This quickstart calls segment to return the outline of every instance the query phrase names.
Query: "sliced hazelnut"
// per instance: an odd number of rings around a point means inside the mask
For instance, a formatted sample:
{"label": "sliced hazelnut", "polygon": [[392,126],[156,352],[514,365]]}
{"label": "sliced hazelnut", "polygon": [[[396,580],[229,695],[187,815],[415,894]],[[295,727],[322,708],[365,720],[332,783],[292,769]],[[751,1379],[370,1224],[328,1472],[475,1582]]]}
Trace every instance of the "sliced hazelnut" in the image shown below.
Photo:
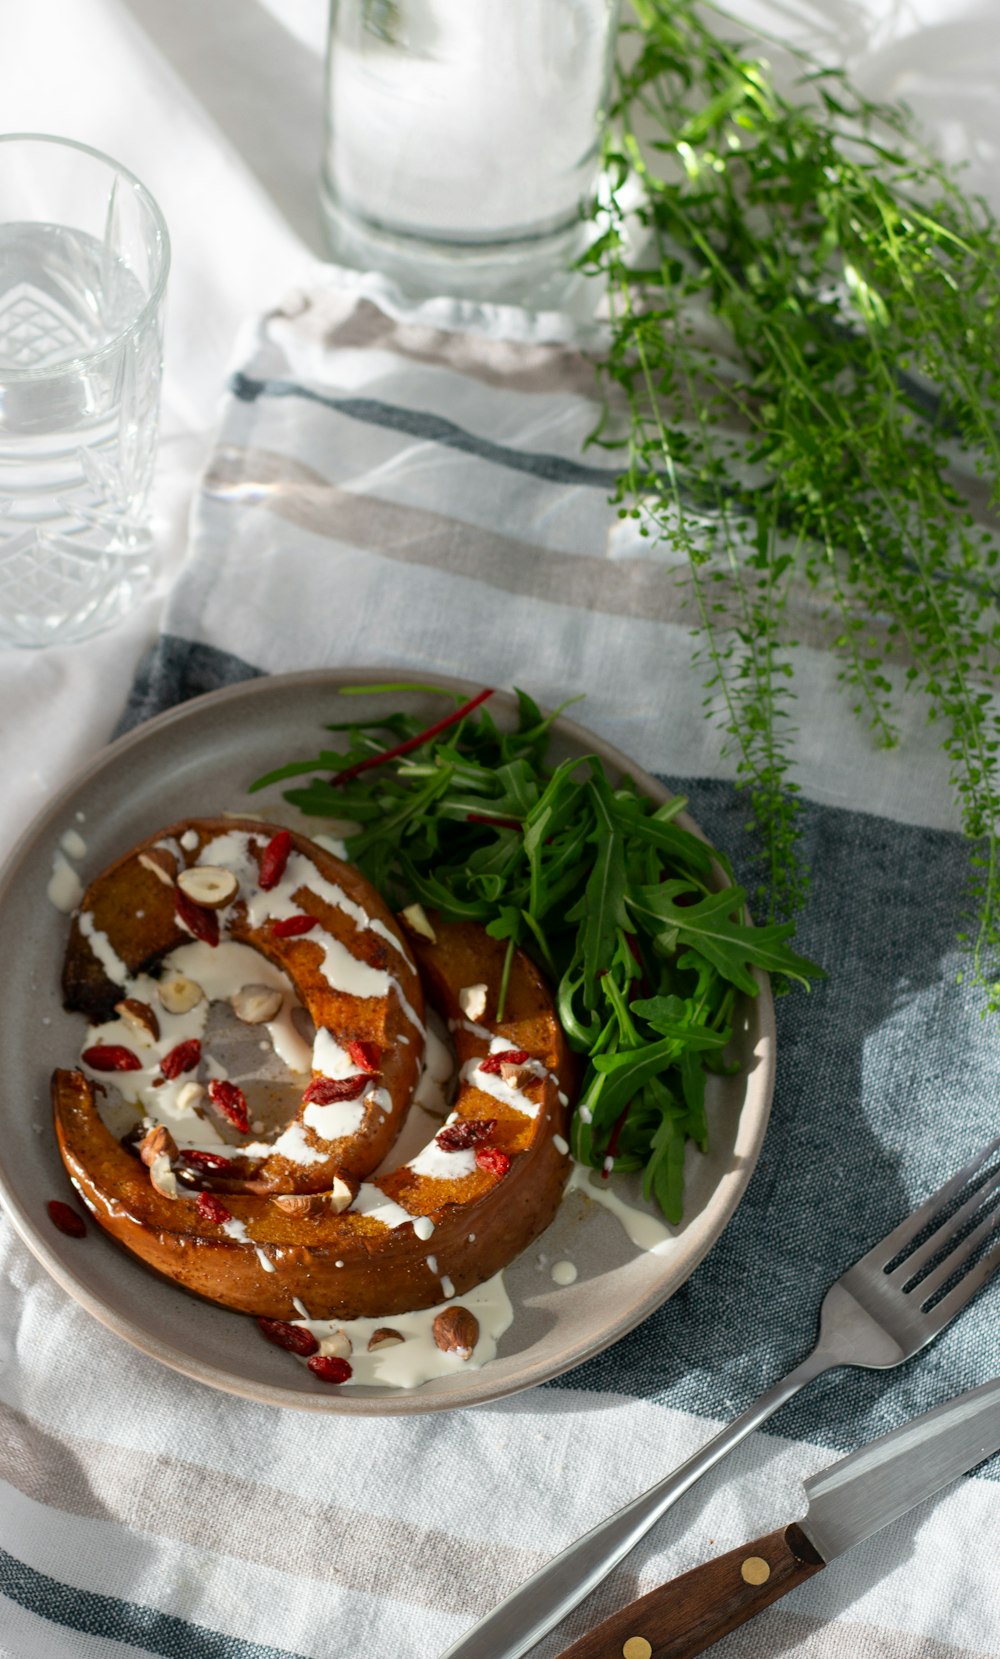
{"label": "sliced hazelnut", "polygon": [[388,1327],[380,1327],[373,1332],[369,1339],[367,1346],[369,1352],[374,1352],[384,1348],[401,1344],[405,1340],[403,1336],[398,1330]]}
{"label": "sliced hazelnut", "polygon": [[171,1161],[166,1152],[160,1152],[154,1158],[150,1166],[150,1176],[151,1184],[160,1195],[170,1199],[177,1199],[179,1195],[176,1177],[171,1167]]}
{"label": "sliced hazelnut", "polygon": [[141,1160],[146,1166],[151,1168],[155,1160],[165,1154],[168,1164],[177,1156],[177,1146],[169,1130],[164,1125],[157,1125],[147,1131],[139,1143],[137,1149]]}
{"label": "sliced hazelnut", "polygon": [[404,908],[400,914],[402,920],[411,931],[427,939],[433,943],[437,943],[437,935],[421,903],[415,903]]}
{"label": "sliced hazelnut", "polygon": [[461,988],[458,997],[460,1007],[466,1018],[472,1021],[478,1021],[485,1014],[487,1001],[487,987],[485,982]]}
{"label": "sliced hazelnut", "polygon": [[318,1351],[325,1356],[342,1359],[348,1359],[353,1351],[353,1345],[348,1335],[342,1329],[338,1329],[320,1341]]}
{"label": "sliced hazelnut", "polygon": [[451,1353],[466,1361],[472,1354],[480,1333],[479,1320],[466,1308],[456,1304],[443,1310],[435,1318],[432,1328],[434,1340],[439,1349],[446,1353]]}
{"label": "sliced hazelnut", "polygon": [[204,997],[203,988],[194,981],[182,975],[175,975],[169,979],[161,982],[158,987],[159,1000],[166,1011],[172,1014],[183,1014],[195,1007]]}
{"label": "sliced hazelnut", "polygon": [[322,1194],[310,1193],[290,1193],[276,1195],[273,1200],[275,1205],[286,1214],[299,1219],[319,1214],[325,1207]]}
{"label": "sliced hazelnut", "polygon": [[115,1005],[115,1011],[135,1032],[145,1032],[152,1041],[158,1040],[160,1033],[159,1022],[155,1012],[150,1005],[136,998],[126,997]]}
{"label": "sliced hazelnut", "polygon": [[181,871],[177,878],[177,886],[191,902],[205,909],[220,909],[232,902],[239,890],[238,878],[230,871],[220,867],[197,865]]}
{"label": "sliced hazelnut", "polygon": [[178,1110],[185,1112],[194,1111],[200,1107],[207,1098],[207,1091],[204,1086],[196,1081],[189,1081],[181,1086],[176,1095],[175,1103]]}
{"label": "sliced hazelnut", "polygon": [[538,1076],[534,1070],[529,1067],[509,1062],[502,1062],[499,1069],[499,1074],[502,1080],[514,1089],[523,1090],[526,1085],[539,1081]]}
{"label": "sliced hazelnut", "polygon": [[174,886],[177,869],[177,860],[167,848],[153,847],[139,853],[138,863],[151,872],[168,887]]}
{"label": "sliced hazelnut", "polygon": [[356,1189],[339,1177],[334,1177],[331,1190],[326,1196],[329,1209],[334,1213],[338,1214],[347,1209],[354,1200]]}
{"label": "sliced hazelnut", "polygon": [[283,992],[279,989],[262,985],[249,984],[242,987],[229,999],[234,1012],[239,1020],[249,1025],[256,1025],[268,1022],[278,1014],[283,1002]]}

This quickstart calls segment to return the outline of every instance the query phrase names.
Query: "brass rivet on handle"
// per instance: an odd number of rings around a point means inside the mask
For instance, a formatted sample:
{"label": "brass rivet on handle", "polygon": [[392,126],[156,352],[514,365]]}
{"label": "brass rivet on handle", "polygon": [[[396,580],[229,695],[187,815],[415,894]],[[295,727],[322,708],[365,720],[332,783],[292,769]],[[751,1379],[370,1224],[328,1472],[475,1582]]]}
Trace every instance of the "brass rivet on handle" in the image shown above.
{"label": "brass rivet on handle", "polygon": [[741,1575],[744,1581],[752,1585],[759,1585],[765,1583],[770,1576],[770,1566],[762,1557],[752,1556],[745,1559],[741,1565]]}
{"label": "brass rivet on handle", "polygon": [[622,1648],[623,1659],[650,1659],[653,1651],[651,1644],[644,1637],[634,1636],[627,1639]]}

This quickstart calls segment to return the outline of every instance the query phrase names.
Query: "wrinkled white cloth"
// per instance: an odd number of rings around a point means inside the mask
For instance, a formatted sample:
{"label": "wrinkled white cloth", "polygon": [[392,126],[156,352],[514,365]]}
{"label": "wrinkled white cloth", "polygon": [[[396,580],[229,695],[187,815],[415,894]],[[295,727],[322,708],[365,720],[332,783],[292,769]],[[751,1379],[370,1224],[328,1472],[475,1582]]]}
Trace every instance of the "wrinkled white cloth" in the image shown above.
{"label": "wrinkled white cloth", "polygon": [[[701,785],[700,806],[735,841],[742,816],[716,730],[704,721],[685,618],[661,608],[665,575],[617,522],[600,483],[572,472],[604,464],[582,445],[592,414],[579,325],[436,302],[415,311],[374,277],[323,273],[314,207],[322,90],[321,1],[37,0],[0,20],[0,89],[8,128],[58,132],[96,144],[131,166],[160,199],[173,236],[163,428],[155,506],[164,562],[161,590],[121,627],[81,647],[0,655],[0,706],[7,777],[0,812],[8,845],[49,794],[110,737],[148,647],[133,708],[150,711],[192,688],[190,648],[265,671],[326,664],[396,662],[529,686],[543,703],[586,688],[586,720],[651,769]],[[998,1076],[972,1000],[955,1000],[951,918],[906,890],[911,867],[958,905],[960,855],[944,765],[913,703],[898,753],[877,755],[847,716],[818,627],[799,664],[799,759],[814,849],[843,887],[862,866],[872,873],[877,956],[869,964],[871,1010],[849,1001],[837,1017],[785,1010],[774,1139],[735,1225],[674,1305],[602,1361],[555,1386],[469,1413],[398,1422],[316,1420],[219,1395],[159,1367],[103,1329],[61,1292],[0,1218],[5,1290],[0,1336],[0,1652],[12,1659],[169,1655],[181,1659],[319,1659],[353,1651],[430,1659],[541,1562],[680,1460],[808,1346],[818,1291],[861,1246],[801,1234],[794,1262],[776,1242],[808,1209],[797,1175],[845,1137],[830,1102],[858,1113],[842,1163],[862,1184],[839,1204],[834,1179],[822,1191],[830,1216],[871,1238],[988,1132]],[[1000,1480],[995,1463],[845,1559],[726,1645],[734,1656],[795,1652],[817,1659],[997,1659]],[[835,1379],[740,1449],[652,1535],[571,1626],[574,1633],[631,1595],[802,1512],[801,1479],[844,1449],[994,1371],[995,1295],[913,1368],[885,1379]],[[850,63],[869,92],[910,98],[950,156],[971,160],[970,185],[996,192],[1000,20],[983,6],[840,4],[770,16],[771,25]],[[865,952],[867,911],[852,933],[829,878],[816,899],[816,945]],[[856,1098],[841,1068],[843,1027],[855,1037]]]}

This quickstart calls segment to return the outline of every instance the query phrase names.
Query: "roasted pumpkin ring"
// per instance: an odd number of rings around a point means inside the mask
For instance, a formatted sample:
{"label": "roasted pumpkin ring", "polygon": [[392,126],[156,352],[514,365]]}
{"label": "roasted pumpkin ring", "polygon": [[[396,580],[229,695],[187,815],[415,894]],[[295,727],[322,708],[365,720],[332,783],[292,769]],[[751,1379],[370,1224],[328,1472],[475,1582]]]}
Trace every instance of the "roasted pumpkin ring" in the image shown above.
{"label": "roasted pumpkin ring", "polygon": [[[530,959],[516,952],[509,978],[505,1018],[494,1019],[506,950],[475,924],[445,924],[433,917],[434,941],[413,935],[409,942],[431,997],[452,1029],[461,1075],[449,1121],[415,1157],[368,1182],[360,1179],[381,1125],[364,1139],[364,1159],[346,1152],[336,1169],[324,1158],[322,1187],[315,1170],[269,1151],[257,1164],[238,1155],[227,1173],[198,1175],[198,1193],[175,1180],[152,1184],[149,1171],[106,1126],[97,1109],[93,1078],[81,1070],[55,1073],[53,1095],[59,1145],[69,1174],[101,1225],[148,1265],[195,1293],[240,1311],[270,1317],[350,1318],[406,1312],[464,1293],[508,1264],[553,1218],[568,1171],[565,1126],[574,1071],[548,987]],[[128,860],[114,866],[85,894],[67,958],[67,997],[101,1015],[122,989],[85,970],[83,943],[90,945],[114,968],[107,946],[134,974],[175,947],[170,890],[160,876],[141,866],[167,895],[167,920],[157,891],[144,882],[141,901],[125,902],[125,877],[107,882]],[[344,1009],[326,1004],[308,978],[310,937],[275,940],[255,903],[252,871],[242,864],[244,900],[234,900],[224,930],[285,968],[314,1018],[337,1014],[342,1038]],[[415,973],[405,981],[402,952],[392,966],[404,990],[376,1001],[360,1043],[380,1044],[383,1088],[409,1068],[411,1085],[420,1048],[412,1022],[423,1002]],[[273,833],[265,825],[183,825],[130,854],[132,879],[140,851],[189,852],[220,869],[236,862],[219,844],[222,835],[238,838],[257,868]],[[331,881],[361,883],[359,874],[299,837],[292,844]],[[296,888],[294,901],[305,915],[318,913],[315,885]],[[154,927],[136,926],[133,912],[156,898]],[[370,889],[352,901],[387,926]],[[304,1111],[298,1134],[316,1139]],[[366,951],[386,943],[369,933]],[[383,955],[367,964],[384,973]]]}
{"label": "roasted pumpkin ring", "polygon": [[[408,947],[391,913],[361,873],[309,839],[253,820],[196,820],[173,826],[140,844],[101,873],[85,892],[72,925],[62,978],[66,1007],[107,1023],[96,1031],[90,1049],[120,1049],[137,1076],[120,1078],[158,1119],[176,1101],[198,1062],[184,1067],[183,1045],[200,1042],[210,1000],[228,998],[265,976],[285,987],[283,1033],[296,1069],[315,1073],[293,1120],[266,1157],[242,1157],[239,1145],[218,1149],[235,1158],[236,1180],[252,1180],[259,1191],[327,1191],[337,1173],[361,1178],[381,1162],[396,1138],[419,1073],[424,1034],[422,987]],[[171,1012],[176,975],[163,969],[168,957],[200,995],[195,1005]],[[296,997],[312,1020],[316,1034],[311,1054],[287,1018]],[[197,902],[203,886],[219,888],[224,875],[233,889],[220,907]],[[239,1108],[228,1109],[225,1090],[215,1087],[220,1111],[209,1115],[238,1124]],[[103,1068],[116,1069],[113,1054],[83,1069],[100,1082]],[[144,1007],[152,1014],[157,1036],[136,1028]]]}

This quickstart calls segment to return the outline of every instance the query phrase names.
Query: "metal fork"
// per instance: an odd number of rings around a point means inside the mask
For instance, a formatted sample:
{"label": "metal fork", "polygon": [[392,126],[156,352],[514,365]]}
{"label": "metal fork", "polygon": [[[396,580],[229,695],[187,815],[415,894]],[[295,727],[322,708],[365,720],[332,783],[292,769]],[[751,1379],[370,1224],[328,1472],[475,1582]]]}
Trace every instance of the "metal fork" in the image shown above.
{"label": "metal fork", "polygon": [[[831,1285],[822,1303],[818,1342],[807,1358],[670,1475],[592,1529],[537,1572],[448,1650],[442,1659],[518,1659],[597,1586],[683,1493],[809,1382],[830,1369],[848,1365],[875,1369],[892,1368],[920,1351],[949,1324],[1000,1266],[1000,1239],[970,1269],[967,1265],[1000,1223],[1000,1206],[991,1209],[967,1234],[965,1230],[1000,1184],[999,1168],[922,1242],[915,1242],[936,1217],[980,1174],[1000,1147],[1000,1135]],[[964,1275],[938,1302],[933,1299],[964,1268]]]}

